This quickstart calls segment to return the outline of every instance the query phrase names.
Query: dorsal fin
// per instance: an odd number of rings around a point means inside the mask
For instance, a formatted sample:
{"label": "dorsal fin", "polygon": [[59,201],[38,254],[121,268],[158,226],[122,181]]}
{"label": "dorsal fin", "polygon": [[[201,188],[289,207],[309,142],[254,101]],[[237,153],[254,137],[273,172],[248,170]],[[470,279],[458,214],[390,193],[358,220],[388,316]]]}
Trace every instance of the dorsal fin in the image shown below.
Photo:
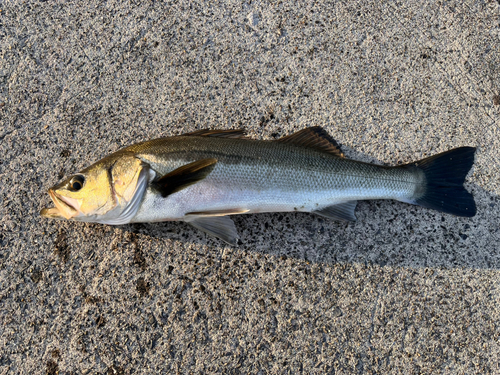
{"label": "dorsal fin", "polygon": [[152,186],[159,191],[164,198],[187,187],[200,181],[210,174],[210,173],[214,168],[218,160],[214,158],[208,158],[206,159],[202,159],[185,165],[176,169],[160,178],[160,179],[152,183]]}
{"label": "dorsal fin", "polygon": [[235,138],[245,138],[245,130],[241,129],[226,129],[228,130],[220,129],[204,129],[182,134],[185,136],[205,136],[212,137]]}
{"label": "dorsal fin", "polygon": [[339,144],[324,130],[318,126],[304,129],[292,134],[277,140],[278,142],[289,143],[315,149],[333,154],[339,157],[344,157],[344,155],[340,148]]}

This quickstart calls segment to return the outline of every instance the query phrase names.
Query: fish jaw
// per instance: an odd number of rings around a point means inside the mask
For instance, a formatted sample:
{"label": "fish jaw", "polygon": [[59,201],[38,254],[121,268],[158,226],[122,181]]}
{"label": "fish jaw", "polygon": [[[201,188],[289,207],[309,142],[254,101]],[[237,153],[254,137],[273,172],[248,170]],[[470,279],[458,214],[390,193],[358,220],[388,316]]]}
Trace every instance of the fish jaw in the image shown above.
{"label": "fish jaw", "polygon": [[78,203],[76,199],[65,197],[61,195],[57,194],[57,192],[52,189],[50,189],[47,191],[56,207],[43,209],[40,214],[44,217],[50,218],[61,219],[70,219],[75,217],[80,213],[77,209]]}
{"label": "fish jaw", "polygon": [[44,208],[40,211],[40,215],[45,218],[52,219],[61,220],[65,220],[66,218],[62,215],[57,207],[52,207],[50,208]]}

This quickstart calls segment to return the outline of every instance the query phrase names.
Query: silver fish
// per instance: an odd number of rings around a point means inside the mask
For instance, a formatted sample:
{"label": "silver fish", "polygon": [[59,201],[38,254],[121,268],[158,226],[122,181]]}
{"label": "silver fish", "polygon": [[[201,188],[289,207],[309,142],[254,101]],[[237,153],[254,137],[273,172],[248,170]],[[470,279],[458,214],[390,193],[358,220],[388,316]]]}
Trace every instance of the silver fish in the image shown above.
{"label": "silver fish", "polygon": [[463,188],[465,177],[473,165],[475,147],[461,147],[409,164],[392,167],[370,164],[345,158],[337,143],[320,127],[311,127],[274,141],[263,141],[248,139],[241,130],[203,130],[174,137],[162,138],[131,145],[108,156],[51,188],[48,192],[56,207],[41,210],[42,217],[116,225],[141,222],[184,221],[230,244],[237,243],[238,235],[230,215],[265,212],[310,212],[333,219],[355,221],[354,211],[358,200],[379,199],[391,199],[418,205],[459,216],[472,217],[477,213],[473,196]]}

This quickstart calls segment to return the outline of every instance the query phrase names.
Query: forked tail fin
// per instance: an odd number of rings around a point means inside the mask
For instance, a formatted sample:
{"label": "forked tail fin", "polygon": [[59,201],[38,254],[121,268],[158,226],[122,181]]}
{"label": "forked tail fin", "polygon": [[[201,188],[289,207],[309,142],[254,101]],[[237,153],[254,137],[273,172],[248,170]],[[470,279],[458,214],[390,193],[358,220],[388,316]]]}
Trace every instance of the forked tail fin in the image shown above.
{"label": "forked tail fin", "polygon": [[476,207],[473,196],[462,186],[466,177],[474,162],[474,154],[476,149],[473,147],[459,147],[406,165],[405,167],[416,168],[424,172],[426,184],[423,194],[412,203],[428,208],[458,216],[471,217],[476,214]]}

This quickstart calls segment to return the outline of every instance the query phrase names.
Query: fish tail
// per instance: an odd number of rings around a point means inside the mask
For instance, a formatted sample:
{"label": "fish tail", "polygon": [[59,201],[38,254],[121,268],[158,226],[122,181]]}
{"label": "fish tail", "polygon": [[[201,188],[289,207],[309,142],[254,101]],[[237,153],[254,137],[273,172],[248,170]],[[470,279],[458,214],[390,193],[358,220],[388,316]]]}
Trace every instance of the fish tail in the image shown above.
{"label": "fish tail", "polygon": [[473,196],[463,186],[464,181],[474,162],[474,154],[476,149],[473,147],[460,147],[421,160],[404,166],[408,168],[417,169],[423,172],[425,179],[425,183],[416,199],[411,202],[418,205],[458,216],[471,217],[476,214],[476,206]]}

